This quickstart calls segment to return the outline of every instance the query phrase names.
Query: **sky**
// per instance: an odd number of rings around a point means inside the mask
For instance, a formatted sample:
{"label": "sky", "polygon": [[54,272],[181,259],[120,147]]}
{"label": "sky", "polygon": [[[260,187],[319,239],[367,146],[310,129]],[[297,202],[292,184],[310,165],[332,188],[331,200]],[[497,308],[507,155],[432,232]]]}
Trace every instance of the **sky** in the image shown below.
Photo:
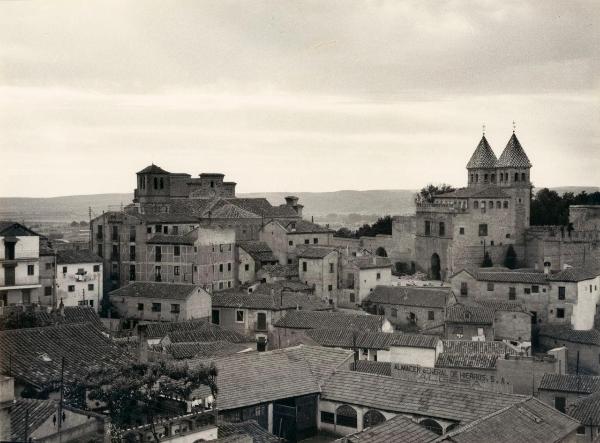
{"label": "sky", "polygon": [[71,1],[4,0],[0,2],[0,196],[41,197],[133,191],[136,172],[152,162],[171,172],[221,172],[243,192],[294,191],[332,191],[344,189],[415,189],[430,183],[466,184],[466,163],[480,140],[484,123],[487,137],[498,157],[507,143],[516,121],[516,133],[533,164],[531,177],[535,186],[600,186],[600,1],[403,1],[301,0]]}

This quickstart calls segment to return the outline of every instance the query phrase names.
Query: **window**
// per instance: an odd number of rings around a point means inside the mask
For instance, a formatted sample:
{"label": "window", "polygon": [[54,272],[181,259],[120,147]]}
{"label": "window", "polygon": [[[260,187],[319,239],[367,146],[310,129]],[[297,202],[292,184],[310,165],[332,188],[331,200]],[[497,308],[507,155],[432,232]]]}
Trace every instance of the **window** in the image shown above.
{"label": "window", "polygon": [[487,291],[493,291],[494,289],[494,283],[492,282],[488,282],[487,285]]}
{"label": "window", "polygon": [[222,272],[224,271],[224,267],[223,264],[219,264],[219,272],[223,273]]}
{"label": "window", "polygon": [[158,189],[158,179],[159,178],[155,177],[153,179],[153,186],[155,190]]}
{"label": "window", "polygon": [[557,308],[556,311],[556,318],[561,318],[561,319],[565,317],[565,312],[564,308]]}
{"label": "window", "polygon": [[398,312],[397,308],[391,308],[391,316],[395,318],[397,318]]}
{"label": "window", "polygon": [[136,240],[136,232],[135,227],[130,227],[129,232],[129,241],[131,242],[135,242]]}
{"label": "window", "polygon": [[69,285],[68,288],[68,292],[75,292],[75,286],[73,285]]}
{"label": "window", "polygon": [[161,304],[162,303],[152,303],[152,309],[151,307],[152,312],[161,312],[162,307]]}
{"label": "window", "polygon": [[445,234],[445,223],[443,222],[439,222],[439,236],[444,236]]}
{"label": "window", "polygon": [[323,423],[334,424],[335,414],[330,412],[322,411],[321,412],[321,422]]}
{"label": "window", "polygon": [[129,270],[129,280],[131,281],[135,281],[135,273],[136,275],[135,269],[135,265],[130,265]]}
{"label": "window", "polygon": [[93,272],[100,272],[100,265],[94,265],[93,268]]}
{"label": "window", "polygon": [[467,296],[468,294],[468,286],[467,282],[461,282],[460,287],[460,295],[463,296]]}
{"label": "window", "polygon": [[236,322],[240,322],[238,323],[244,322],[244,311],[242,310],[236,310]]}
{"label": "window", "polygon": [[519,175],[520,174],[516,173],[514,175],[514,180],[515,182],[519,181]]}
{"label": "window", "polygon": [[232,265],[231,263],[227,263],[227,271],[231,271],[232,269]]}
{"label": "window", "polygon": [[579,426],[576,431],[576,434],[579,435],[585,435],[585,426]]}
{"label": "window", "polygon": [[160,266],[156,266],[155,269],[155,281],[157,282],[161,282],[162,280],[161,272],[161,268]]}
{"label": "window", "polygon": [[27,274],[31,276],[32,274],[33,276],[35,272],[35,268],[34,265],[28,265],[27,268]]}
{"label": "window", "polygon": [[435,315],[434,311],[428,311],[428,320],[435,320]]}
{"label": "window", "polygon": [[564,397],[555,397],[554,402],[555,408],[559,411],[563,413],[565,413],[566,402],[566,398]]}
{"label": "window", "polygon": [[334,263],[329,263],[329,273],[334,273]]}
{"label": "window", "polygon": [[355,301],[355,295],[353,292],[349,294],[349,301],[352,303],[356,302]]}
{"label": "window", "polygon": [[496,209],[501,209],[501,201],[496,201]]}
{"label": "window", "polygon": [[155,249],[155,261],[157,262],[161,262],[162,260],[162,250],[160,246],[156,246]]}
{"label": "window", "polygon": [[93,291],[94,289],[94,284],[88,284],[88,291]]}
{"label": "window", "polygon": [[171,304],[171,310],[170,312],[175,314],[179,314],[180,312],[180,304]]}
{"label": "window", "polygon": [[152,228],[151,227],[147,227],[147,232],[148,234],[152,233]]}
{"label": "window", "polygon": [[479,203],[478,201],[474,201],[473,205],[474,209],[478,209],[479,207]]}
{"label": "window", "polygon": [[512,238],[511,237],[511,234],[509,233],[508,233],[504,236],[508,239]]}
{"label": "window", "polygon": [[333,288],[333,286],[332,285],[328,285],[328,291],[331,292]]}
{"label": "window", "polygon": [[350,406],[346,405],[341,405],[336,411],[336,425],[341,426],[352,428],[357,428],[357,414],[355,409]]}
{"label": "window", "polygon": [[50,270],[52,268],[52,264],[50,263],[46,263],[45,265],[45,269],[48,270]]}
{"label": "window", "polygon": [[142,303],[138,303],[137,306],[137,310],[139,311],[143,311],[144,309],[144,304]]}
{"label": "window", "polygon": [[180,267],[178,266],[174,266],[174,274],[175,276],[179,276],[180,274]]}
{"label": "window", "polygon": [[303,272],[307,272],[307,263],[308,262],[304,261],[302,263],[302,268]]}
{"label": "window", "polygon": [[50,286],[45,286],[44,289],[44,295],[47,296],[51,296],[52,294],[52,287]]}
{"label": "window", "polygon": [[465,229],[464,227],[460,227],[459,229],[459,233],[460,235],[464,235],[465,233]]}
{"label": "window", "polygon": [[288,243],[289,246],[293,246],[293,241],[291,240],[289,240]]}
{"label": "window", "polygon": [[179,245],[175,245],[174,248],[174,256],[180,256],[180,247]]}
{"label": "window", "polygon": [[487,236],[488,234],[488,225],[486,224],[479,224],[479,236]]}
{"label": "window", "polygon": [[309,239],[305,239],[304,242],[305,244],[309,244],[310,242],[310,240]]}
{"label": "window", "polygon": [[503,208],[506,209],[508,208],[508,201],[504,201],[503,204]]}
{"label": "window", "polygon": [[531,288],[524,288],[524,293],[527,294],[531,294]]}
{"label": "window", "polygon": [[313,244],[318,244],[318,238],[313,238]]}
{"label": "window", "polygon": [[430,235],[431,231],[430,221],[425,221],[425,235]]}
{"label": "window", "polygon": [[218,309],[214,309],[212,310],[211,321],[212,323],[218,325],[220,324],[220,312]]}
{"label": "window", "polygon": [[119,239],[119,230],[117,225],[113,225],[112,228],[112,241],[118,241]]}
{"label": "window", "polygon": [[515,300],[516,298],[516,288],[514,287],[509,287],[509,300]]}
{"label": "window", "polygon": [[244,267],[245,271],[249,271],[249,264],[245,264]]}
{"label": "window", "polygon": [[539,293],[539,286],[537,285],[533,285],[532,288],[532,293]]}
{"label": "window", "polygon": [[174,235],[178,235],[178,226],[172,226],[172,234]]}
{"label": "window", "polygon": [[378,272],[376,275],[376,280],[380,280],[381,278],[381,273]]}
{"label": "window", "polygon": [[135,245],[131,245],[129,249],[130,261],[135,261],[136,259],[136,249]]}

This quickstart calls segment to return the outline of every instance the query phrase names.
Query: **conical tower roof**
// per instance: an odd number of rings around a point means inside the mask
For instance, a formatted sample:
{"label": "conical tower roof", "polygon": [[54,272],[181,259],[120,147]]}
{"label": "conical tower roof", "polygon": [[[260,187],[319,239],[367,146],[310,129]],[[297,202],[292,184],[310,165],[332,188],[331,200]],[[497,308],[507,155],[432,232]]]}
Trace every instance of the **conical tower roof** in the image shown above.
{"label": "conical tower roof", "polygon": [[529,168],[532,166],[525,152],[517,138],[514,131],[508,143],[497,162],[496,167],[525,168]]}
{"label": "conical tower roof", "polygon": [[494,168],[496,165],[497,159],[494,153],[485,136],[482,136],[482,138],[473,154],[472,155],[467,165],[467,169],[480,168]]}

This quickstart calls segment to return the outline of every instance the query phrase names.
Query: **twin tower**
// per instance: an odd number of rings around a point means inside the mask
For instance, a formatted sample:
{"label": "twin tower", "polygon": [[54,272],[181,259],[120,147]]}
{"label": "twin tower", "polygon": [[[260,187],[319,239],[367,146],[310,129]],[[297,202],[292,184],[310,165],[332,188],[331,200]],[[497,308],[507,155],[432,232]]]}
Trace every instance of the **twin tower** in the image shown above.
{"label": "twin tower", "polygon": [[503,187],[519,187],[528,188],[531,186],[530,179],[530,172],[531,164],[524,150],[514,132],[513,133],[499,158],[497,158],[484,134],[478,145],[471,157],[467,165],[468,175],[468,187],[481,187],[493,185]]}

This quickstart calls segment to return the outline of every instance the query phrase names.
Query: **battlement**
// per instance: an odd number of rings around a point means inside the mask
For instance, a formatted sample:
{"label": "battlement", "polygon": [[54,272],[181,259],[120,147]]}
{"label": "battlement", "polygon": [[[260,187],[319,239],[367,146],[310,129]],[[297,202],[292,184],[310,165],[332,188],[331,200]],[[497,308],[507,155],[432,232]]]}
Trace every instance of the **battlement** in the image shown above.
{"label": "battlement", "polygon": [[527,238],[534,238],[546,241],[577,242],[581,242],[600,241],[600,230],[575,230],[573,229],[569,230],[568,226],[563,226],[550,225],[546,226],[532,226],[527,229]]}
{"label": "battlement", "polygon": [[468,212],[468,208],[459,205],[459,204],[452,201],[450,202],[434,203],[415,200],[416,210],[417,213],[449,213],[453,214],[460,213],[464,213]]}

